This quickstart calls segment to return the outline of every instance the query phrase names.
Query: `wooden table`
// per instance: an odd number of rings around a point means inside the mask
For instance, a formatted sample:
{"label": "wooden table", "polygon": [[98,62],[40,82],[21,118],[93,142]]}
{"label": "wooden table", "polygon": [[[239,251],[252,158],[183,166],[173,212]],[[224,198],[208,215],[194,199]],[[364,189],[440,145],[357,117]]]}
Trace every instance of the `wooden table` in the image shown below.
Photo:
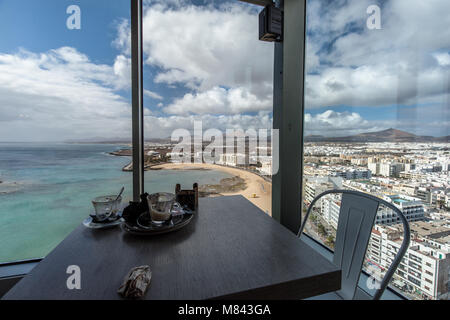
{"label": "wooden table", "polygon": [[[151,284],[145,298],[150,300],[159,299],[193,300],[200,299],[300,299],[340,289],[341,271],[336,267],[301,241],[291,232],[241,196],[200,199],[199,212],[191,223],[183,229],[172,233],[150,237],[141,237],[127,234],[119,227],[108,230],[92,230],[81,226],[76,229],[23,279],[5,295],[3,299],[121,299],[116,292],[130,268],[142,265],[150,265],[153,275]],[[66,283],[69,276],[66,272],[69,265],[78,265],[81,270],[81,290],[68,290]]]}

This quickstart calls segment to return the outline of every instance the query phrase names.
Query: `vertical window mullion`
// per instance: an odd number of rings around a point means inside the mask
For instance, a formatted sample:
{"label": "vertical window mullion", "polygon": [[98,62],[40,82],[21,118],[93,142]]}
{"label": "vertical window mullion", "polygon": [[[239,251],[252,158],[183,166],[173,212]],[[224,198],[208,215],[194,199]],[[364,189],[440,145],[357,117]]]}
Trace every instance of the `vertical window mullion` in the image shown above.
{"label": "vertical window mullion", "polygon": [[[272,213],[273,217],[286,227],[295,233],[299,230],[301,223],[302,195],[303,163],[303,138],[304,108],[304,96],[306,29],[306,0],[286,0],[276,2],[283,7],[284,15],[284,24],[282,48],[276,48],[275,55],[274,101],[274,129],[279,129],[279,156],[278,173],[272,178],[273,186]],[[281,62],[282,70],[278,69]],[[280,71],[282,76],[277,75]]]}
{"label": "vertical window mullion", "polygon": [[143,98],[143,33],[142,29],[143,19],[143,7],[142,0],[131,0],[131,52],[132,74],[132,144],[133,150],[132,154],[133,176],[133,201],[140,201],[140,196],[144,191],[144,134],[143,130],[144,126]]}

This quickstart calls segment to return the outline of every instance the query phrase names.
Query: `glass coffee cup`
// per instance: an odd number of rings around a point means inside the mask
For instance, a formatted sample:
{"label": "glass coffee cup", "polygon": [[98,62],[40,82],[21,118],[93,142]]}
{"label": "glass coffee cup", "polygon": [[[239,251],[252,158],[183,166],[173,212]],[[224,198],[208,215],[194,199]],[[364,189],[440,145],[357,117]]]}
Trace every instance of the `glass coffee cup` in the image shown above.
{"label": "glass coffee cup", "polygon": [[161,192],[161,193],[152,194],[147,197],[148,204],[150,217],[153,224],[160,225],[167,221],[171,219],[171,211],[173,206],[175,202],[175,195],[170,193],[165,193]]}
{"label": "glass coffee cup", "polygon": [[99,222],[103,222],[109,219],[116,219],[116,216],[119,210],[120,205],[122,198],[121,196],[113,195],[105,196],[98,197],[92,200],[93,205],[95,210],[95,219]]}

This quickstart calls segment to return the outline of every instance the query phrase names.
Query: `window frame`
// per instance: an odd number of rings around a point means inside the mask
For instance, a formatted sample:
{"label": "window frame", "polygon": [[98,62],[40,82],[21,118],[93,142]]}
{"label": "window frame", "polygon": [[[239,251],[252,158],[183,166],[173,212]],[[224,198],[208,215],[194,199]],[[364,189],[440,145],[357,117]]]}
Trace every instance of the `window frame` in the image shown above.
{"label": "window frame", "polygon": [[[305,69],[306,25],[306,0],[291,0],[286,4],[296,11],[285,15],[285,31],[287,35],[282,42],[275,43],[274,68],[274,129],[280,129],[279,172],[285,172],[283,176],[277,174],[272,182],[272,201],[274,218],[287,228],[296,233],[301,224],[301,214],[302,198],[304,131],[304,91]],[[140,196],[144,191],[144,116],[143,93],[143,0],[130,0],[131,6],[131,17],[132,109],[132,141],[133,151],[132,155],[133,171],[133,201],[140,201]],[[44,258],[21,261],[17,261],[0,264],[0,284],[5,280],[13,278],[21,278],[30,272]],[[328,259],[332,258],[333,251],[308,235],[304,234],[307,244]],[[387,287],[383,297],[387,295],[391,298],[406,300],[409,299],[391,287]],[[269,0],[236,0],[263,6],[273,2]],[[293,143],[301,149],[294,154],[280,151]],[[281,167],[292,167],[292,163],[299,171],[300,179],[285,170]],[[360,285],[362,280],[366,280],[369,276],[363,269],[358,287],[369,295]],[[275,0],[276,5],[284,9],[284,0]],[[297,30],[301,30],[303,36],[299,39]],[[281,177],[284,177],[285,187],[281,183]],[[301,89],[296,94],[292,93],[297,89]],[[291,130],[298,133],[292,136]],[[292,121],[299,117],[301,121]],[[301,56],[301,59],[292,58]],[[301,209],[292,210],[297,207]]]}

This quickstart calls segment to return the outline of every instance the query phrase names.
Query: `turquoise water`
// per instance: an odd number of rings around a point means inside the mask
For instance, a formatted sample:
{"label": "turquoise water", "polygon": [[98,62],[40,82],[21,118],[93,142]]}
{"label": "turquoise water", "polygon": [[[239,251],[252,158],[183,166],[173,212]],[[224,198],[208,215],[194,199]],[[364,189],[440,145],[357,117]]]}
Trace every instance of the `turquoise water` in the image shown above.
{"label": "turquoise water", "polygon": [[[92,210],[91,200],[97,196],[116,193],[125,185],[124,202],[132,199],[132,173],[120,170],[130,161],[130,157],[117,157],[107,153],[124,147],[116,145],[52,144],[12,144],[0,143],[0,181],[4,181],[0,185],[0,263],[44,257],[79,224]],[[150,193],[164,191],[173,193],[176,183],[181,183],[183,188],[191,188],[194,182],[201,184],[215,184],[230,176],[222,171],[175,170],[146,171],[145,178],[145,191]]]}

